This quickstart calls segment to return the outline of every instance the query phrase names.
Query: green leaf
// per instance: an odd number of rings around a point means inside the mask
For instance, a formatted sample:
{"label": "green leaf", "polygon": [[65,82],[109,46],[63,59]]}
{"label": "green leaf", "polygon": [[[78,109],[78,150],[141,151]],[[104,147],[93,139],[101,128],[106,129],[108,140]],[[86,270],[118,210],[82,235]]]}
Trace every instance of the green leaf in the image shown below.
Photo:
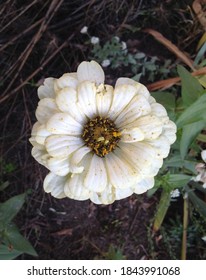
{"label": "green leaf", "polygon": [[198,80],[202,86],[206,88],[206,76],[204,75],[199,77],[198,76]]}
{"label": "green leaf", "polygon": [[185,125],[203,120],[206,124],[206,94],[203,94],[203,95],[184,111],[180,116],[176,122],[176,124],[178,128],[182,128]]}
{"label": "green leaf", "polygon": [[177,155],[175,155],[170,158],[166,159],[165,159],[163,167],[166,168],[171,167],[182,168],[183,166],[183,162],[179,154]]}
{"label": "green leaf", "polygon": [[197,162],[193,160],[184,160],[183,163],[184,168],[190,171],[194,174],[196,174],[195,165],[196,167]]}
{"label": "green leaf", "polygon": [[189,180],[190,182],[191,176],[183,174],[170,174],[168,181],[169,185],[173,188],[177,188],[184,187],[188,182]]}
{"label": "green leaf", "polygon": [[189,159],[185,160],[182,159],[180,155],[180,154],[176,155],[175,155],[170,158],[165,160],[163,167],[166,168],[171,167],[180,168],[184,168],[192,172],[193,173],[195,173],[195,165],[198,163],[195,161],[193,161]]}
{"label": "green leaf", "polygon": [[8,246],[1,244],[0,245],[0,260],[10,260],[14,259],[20,255],[22,254],[22,252],[8,247]]}
{"label": "green leaf", "polygon": [[194,188],[206,195],[206,189],[204,188],[203,187],[199,182],[191,181],[190,180],[190,185]]}
{"label": "green leaf", "polygon": [[153,226],[153,229],[155,232],[159,230],[162,224],[165,217],[170,204],[171,197],[170,192],[171,191],[167,189],[163,189],[160,199],[157,209]]}
{"label": "green leaf", "polygon": [[26,194],[24,193],[13,197],[9,199],[5,202],[1,204],[0,205],[0,225],[4,226],[3,227],[10,223],[11,221],[16,215],[19,211],[23,205],[25,201],[25,198]]}
{"label": "green leaf", "polygon": [[205,126],[205,121],[198,121],[184,126],[183,128],[182,135],[180,143],[180,152],[182,159],[184,159],[191,144],[195,139],[200,132]]}
{"label": "green leaf", "polygon": [[198,197],[197,196],[193,191],[189,189],[188,194],[189,198],[193,204],[196,209],[197,209],[199,213],[203,215],[205,218],[206,216],[206,203]]}
{"label": "green leaf", "polygon": [[178,73],[181,79],[182,85],[182,89],[181,93],[183,101],[183,104],[187,107],[194,103],[198,98],[203,90],[203,89],[201,85],[197,79],[190,74],[183,66],[179,65],[177,68]]}
{"label": "green leaf", "polygon": [[20,233],[18,229],[14,224],[9,224],[11,225],[8,225],[4,233],[4,237],[15,250],[35,256],[37,256],[37,253],[30,243],[30,242],[25,239]]}
{"label": "green leaf", "polygon": [[194,61],[194,65],[197,66],[202,59],[204,58],[206,50],[206,42],[204,42],[204,43],[201,47],[196,56]]}

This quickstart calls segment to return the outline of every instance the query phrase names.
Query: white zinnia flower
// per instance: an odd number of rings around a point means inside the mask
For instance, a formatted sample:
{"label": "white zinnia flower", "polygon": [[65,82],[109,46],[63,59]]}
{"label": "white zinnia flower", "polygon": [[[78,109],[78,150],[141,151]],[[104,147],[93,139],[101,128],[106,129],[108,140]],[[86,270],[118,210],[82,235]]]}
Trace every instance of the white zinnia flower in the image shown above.
{"label": "white zinnia flower", "polygon": [[85,34],[88,32],[88,28],[89,27],[85,26],[80,30],[80,33]]}
{"label": "white zinnia flower", "polygon": [[158,172],[163,163],[163,158],[168,156],[170,145],[176,140],[176,125],[168,118],[166,110],[162,105],[158,104],[143,85],[127,78],[119,78],[114,88],[104,83],[104,73],[100,65],[94,61],[89,62],[82,62],[79,66],[76,73],[66,73],[58,79],[52,78],[47,78],[42,86],[38,87],[38,95],[40,99],[36,112],[37,121],[34,125],[30,141],[33,145],[32,154],[35,159],[50,170],[44,181],[44,189],[57,198],[69,197],[78,200],[84,200],[89,199],[98,204],[107,204],[129,196],[133,193],[141,194],[154,186],[154,177]]}
{"label": "white zinnia flower", "polygon": [[110,60],[108,59],[106,59],[102,61],[101,65],[104,67],[108,67],[110,64]]}
{"label": "white zinnia flower", "polygon": [[202,159],[205,163],[198,163],[195,167],[196,171],[199,173],[194,179],[195,181],[199,181],[203,183],[203,188],[206,188],[206,164],[205,164],[206,162],[206,150],[203,150],[201,153],[201,155]]}
{"label": "white zinnia flower", "polygon": [[91,43],[94,45],[99,43],[99,38],[94,36],[92,37],[91,38]]}

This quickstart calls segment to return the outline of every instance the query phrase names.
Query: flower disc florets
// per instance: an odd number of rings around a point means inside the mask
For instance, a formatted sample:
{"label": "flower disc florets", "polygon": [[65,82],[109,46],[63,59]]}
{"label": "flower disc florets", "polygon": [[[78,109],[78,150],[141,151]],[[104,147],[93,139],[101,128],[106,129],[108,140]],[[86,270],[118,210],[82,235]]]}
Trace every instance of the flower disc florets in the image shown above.
{"label": "flower disc florets", "polygon": [[92,62],[82,62],[79,66],[76,73],[67,73],[58,79],[50,78],[45,79],[44,84],[38,88],[38,95],[40,99],[36,112],[37,121],[33,127],[30,141],[33,146],[32,155],[38,162],[50,170],[44,181],[44,189],[57,198],[67,197],[78,200],[84,200],[89,199],[98,204],[109,204],[116,200],[130,196],[132,193],[141,194],[154,186],[154,177],[158,172],[163,163],[163,158],[168,156],[171,144],[176,140],[176,126],[168,117],[165,108],[156,102],[145,86],[127,78],[119,78],[114,87],[104,84],[104,73],[99,63]]}
{"label": "flower disc florets", "polygon": [[82,137],[88,147],[90,147],[95,154],[100,157],[103,157],[114,150],[118,143],[119,142],[121,133],[115,128],[114,122],[113,122],[107,118],[103,118],[99,116],[98,116],[93,119],[88,121],[88,123],[84,126],[83,130]]}

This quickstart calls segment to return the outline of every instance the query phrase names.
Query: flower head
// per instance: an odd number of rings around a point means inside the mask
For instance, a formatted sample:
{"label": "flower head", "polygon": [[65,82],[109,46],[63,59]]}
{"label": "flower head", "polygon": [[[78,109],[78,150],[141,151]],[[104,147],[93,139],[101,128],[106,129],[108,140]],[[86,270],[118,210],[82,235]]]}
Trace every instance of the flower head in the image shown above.
{"label": "flower head", "polygon": [[88,32],[88,28],[89,27],[85,26],[80,30],[80,33],[85,34]]}
{"label": "flower head", "polygon": [[110,64],[111,63],[109,59],[106,59],[102,61],[101,65],[104,67],[108,67]]}
{"label": "flower head", "polygon": [[143,85],[127,78],[119,78],[114,88],[104,83],[104,73],[100,65],[94,61],[89,62],[82,62],[79,66],[76,73],[66,73],[58,79],[52,78],[45,79],[44,84],[38,88],[38,95],[40,99],[36,112],[37,121],[33,127],[30,141],[33,146],[32,154],[35,159],[50,170],[44,181],[44,189],[57,198],[69,197],[78,200],[84,200],[89,199],[98,204],[107,204],[129,196],[133,193],[141,194],[154,186],[154,177],[158,172],[163,163],[163,158],[168,156],[170,145],[176,140],[176,126],[168,117],[165,109],[162,105],[158,104]]}
{"label": "flower head", "polygon": [[92,36],[91,39],[91,43],[94,45],[99,43],[99,38],[94,36]]}

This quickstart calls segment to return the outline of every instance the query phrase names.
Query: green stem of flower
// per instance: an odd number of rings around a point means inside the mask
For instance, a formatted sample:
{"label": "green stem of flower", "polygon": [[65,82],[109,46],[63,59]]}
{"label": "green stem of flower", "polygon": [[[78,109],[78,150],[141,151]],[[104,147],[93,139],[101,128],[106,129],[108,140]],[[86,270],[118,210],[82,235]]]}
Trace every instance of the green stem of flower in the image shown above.
{"label": "green stem of flower", "polygon": [[171,195],[170,194],[171,191],[167,189],[163,189],[160,199],[155,218],[154,225],[153,223],[153,228],[154,232],[157,232],[160,228],[165,217],[170,204]]}
{"label": "green stem of flower", "polygon": [[184,260],[186,260],[187,244],[187,233],[188,221],[189,213],[188,209],[189,211],[188,197],[187,192],[184,197],[183,216],[183,225],[182,242],[181,259]]}

